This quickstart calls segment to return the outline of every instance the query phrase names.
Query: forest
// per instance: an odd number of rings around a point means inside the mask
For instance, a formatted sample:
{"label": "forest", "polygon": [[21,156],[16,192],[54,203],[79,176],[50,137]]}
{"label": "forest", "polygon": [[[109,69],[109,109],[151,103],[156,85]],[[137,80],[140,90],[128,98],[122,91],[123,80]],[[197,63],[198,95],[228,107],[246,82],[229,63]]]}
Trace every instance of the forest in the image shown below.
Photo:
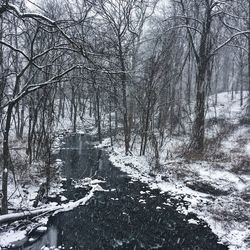
{"label": "forest", "polygon": [[[250,127],[250,0],[245,0],[0,0],[0,184],[0,248],[9,246],[8,235],[15,235],[12,222],[24,221],[26,236],[28,226],[36,229],[41,222],[27,221],[27,214],[34,216],[45,213],[50,214],[56,210],[68,209],[64,203],[55,209],[50,207],[51,194],[62,195],[62,181],[70,176],[62,170],[66,160],[58,156],[58,151],[67,149],[63,139],[73,136],[86,135],[94,149],[109,155],[109,161],[116,167],[151,187],[184,199],[180,213],[189,212],[196,215],[199,220],[204,220],[218,237],[218,241],[232,249],[250,249],[250,243]],[[92,190],[88,195],[107,191],[102,185],[102,178],[91,170],[91,174],[74,176],[76,183],[84,176]],[[99,156],[99,169],[103,167],[105,160]],[[101,245],[89,249],[114,249]],[[155,249],[188,249],[175,246]],[[73,156],[72,161],[86,162],[79,153],[81,161]],[[79,205],[84,201],[75,199],[73,207]],[[135,248],[131,245],[129,249],[154,249],[149,247]],[[75,245],[75,249],[86,249]],[[45,249],[36,247],[26,249]],[[225,249],[217,247],[209,249]],[[85,147],[79,142],[80,148]],[[186,202],[189,208],[185,210]],[[72,169],[75,175],[77,170]]]}

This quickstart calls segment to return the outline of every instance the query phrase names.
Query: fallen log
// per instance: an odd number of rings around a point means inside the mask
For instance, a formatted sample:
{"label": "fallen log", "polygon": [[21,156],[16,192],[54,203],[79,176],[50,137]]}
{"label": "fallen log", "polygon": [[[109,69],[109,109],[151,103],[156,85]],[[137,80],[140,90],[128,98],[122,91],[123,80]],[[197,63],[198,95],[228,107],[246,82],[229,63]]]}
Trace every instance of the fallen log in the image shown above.
{"label": "fallen log", "polygon": [[12,222],[18,220],[24,219],[25,218],[29,218],[43,213],[47,213],[51,212],[56,211],[57,208],[55,207],[51,208],[35,209],[33,210],[25,211],[17,213],[14,213],[3,215],[0,216],[0,224],[6,223],[8,222]]}
{"label": "fallen log", "polygon": [[95,191],[104,191],[101,186],[97,184],[98,185],[93,185],[92,188],[87,196],[74,202],[70,202],[65,204],[52,206],[52,207],[43,208],[30,210],[17,213],[13,213],[0,216],[0,224],[11,222],[18,220],[24,219],[25,218],[29,218],[45,213],[53,213],[55,214],[72,210],[77,207],[81,205],[85,205],[87,201],[89,201],[93,196]]}

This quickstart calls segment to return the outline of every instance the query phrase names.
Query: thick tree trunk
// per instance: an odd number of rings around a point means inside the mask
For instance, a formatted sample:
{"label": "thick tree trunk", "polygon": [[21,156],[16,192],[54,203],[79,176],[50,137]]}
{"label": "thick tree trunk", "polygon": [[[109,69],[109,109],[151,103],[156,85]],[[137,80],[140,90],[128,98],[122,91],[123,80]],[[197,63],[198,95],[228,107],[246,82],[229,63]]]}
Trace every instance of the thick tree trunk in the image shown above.
{"label": "thick tree trunk", "polygon": [[9,149],[9,134],[11,123],[11,118],[14,105],[15,104],[10,103],[7,110],[7,115],[6,120],[5,129],[3,133],[3,164],[2,183],[2,194],[3,192],[2,206],[1,213],[3,214],[7,214],[8,212],[8,175],[11,165],[11,161]]}
{"label": "thick tree trunk", "polygon": [[[3,56],[3,47],[4,46],[0,45],[0,106],[2,105],[4,93],[5,83],[6,85],[4,74]],[[2,40],[3,36],[3,24],[2,17],[0,17],[0,40]],[[3,113],[1,112],[3,112],[1,108],[0,111],[0,122],[1,124]]]}
{"label": "thick tree trunk", "polygon": [[203,153],[204,147],[205,123],[205,113],[206,93],[207,85],[206,78],[207,74],[211,74],[208,69],[209,65],[211,45],[210,43],[211,21],[212,21],[211,10],[209,2],[205,2],[207,3],[206,10],[206,18],[203,24],[203,28],[201,36],[199,51],[199,55],[197,59],[198,69],[196,80],[196,94],[195,115],[194,122],[192,131],[191,146],[193,153],[200,155]]}
{"label": "thick tree trunk", "polygon": [[130,147],[130,138],[129,129],[128,118],[128,114],[127,95],[127,77],[125,72],[126,70],[121,44],[120,42],[119,45],[119,52],[121,67],[122,72],[121,75],[122,91],[122,95],[123,113],[123,124],[124,130],[125,148],[125,154],[127,155],[129,151]]}
{"label": "thick tree trunk", "polygon": [[244,63],[240,62],[240,77],[239,75],[240,81],[240,106],[243,106],[243,64]]}
{"label": "thick tree trunk", "polygon": [[200,78],[197,82],[197,92],[196,97],[195,114],[195,118],[193,126],[192,137],[192,150],[196,153],[200,154],[203,152],[204,148],[204,142],[205,122],[205,98],[204,81],[204,76],[200,75],[199,78]]}
{"label": "thick tree trunk", "polygon": [[191,147],[192,151],[197,154],[202,154],[204,149],[204,145],[205,125],[205,117],[206,87],[206,83],[205,76],[206,78],[207,68],[208,66],[206,57],[202,58],[201,56],[201,60],[200,63],[198,67],[198,72],[196,82],[196,96],[195,113],[195,117],[192,130],[192,134]]}
{"label": "thick tree trunk", "polygon": [[[247,110],[247,114],[245,114],[249,117],[248,118],[250,117],[250,34],[248,34],[248,99]],[[248,29],[250,29],[250,0],[248,2]]]}

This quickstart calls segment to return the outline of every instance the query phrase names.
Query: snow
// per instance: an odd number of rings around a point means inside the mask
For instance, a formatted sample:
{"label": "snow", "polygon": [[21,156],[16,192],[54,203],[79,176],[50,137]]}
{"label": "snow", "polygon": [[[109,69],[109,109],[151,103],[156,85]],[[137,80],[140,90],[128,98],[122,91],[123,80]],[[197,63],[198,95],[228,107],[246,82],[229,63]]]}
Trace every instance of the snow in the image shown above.
{"label": "snow", "polygon": [[40,249],[42,250],[50,250],[50,248],[45,246]]}
{"label": "snow", "polygon": [[[236,198],[240,191],[244,190],[249,184],[243,176],[238,176],[227,170],[214,169],[209,162],[203,162],[183,165],[183,169],[192,173],[192,176],[188,176],[187,179],[194,180],[194,176],[198,179],[214,183],[217,188],[226,191],[232,187],[232,193],[228,196],[223,196],[218,198],[214,197],[211,200],[211,196],[212,195],[193,190],[185,185],[184,181],[177,180],[174,176],[169,175],[169,181],[162,180],[162,175],[158,174],[155,178],[150,176],[150,167],[145,161],[145,157],[125,156],[121,154],[118,154],[116,148],[114,148],[114,152],[111,152],[110,159],[115,166],[119,167],[122,171],[126,171],[130,176],[146,183],[153,189],[159,189],[163,192],[167,192],[176,197],[181,195],[185,195],[184,200],[190,203],[188,209],[184,207],[178,207],[177,211],[184,214],[193,213],[197,214],[198,218],[205,220],[211,228],[213,232],[219,236],[220,241],[230,245],[230,249],[240,249],[244,250],[248,249],[244,241],[249,235],[248,227],[250,226],[249,221],[241,222],[230,220],[230,222],[223,219],[219,220],[213,216],[216,211],[222,213],[228,210],[237,210],[237,206],[241,206],[243,204],[249,208],[249,203],[244,202],[239,198],[239,204],[235,204]],[[197,220],[190,219],[188,222],[192,224],[197,224]],[[246,209],[245,215],[250,217],[249,211],[248,213]],[[139,202],[144,203],[144,199],[140,199]],[[156,209],[161,209],[161,207],[157,207]],[[170,204],[162,204],[165,205],[172,205]],[[221,209],[217,210],[219,206]]]}
{"label": "snow", "polygon": [[66,204],[61,205],[58,209],[57,208],[53,215],[63,212],[65,212],[70,211],[79,206],[84,205],[85,205],[87,201],[88,201],[93,197],[95,192],[98,191],[106,191],[98,184],[94,184],[96,185],[92,185],[92,189],[90,190],[89,194],[84,197],[83,198],[76,201],[75,202],[71,201]]}
{"label": "snow", "polygon": [[60,199],[62,202],[67,200],[68,199],[64,196],[62,195],[61,194]]}
{"label": "snow", "polygon": [[[202,160],[187,160],[181,157],[181,151],[185,146],[188,141],[188,137],[184,136],[167,138],[163,146],[160,151],[160,162],[162,166],[161,171],[156,172],[153,167],[149,149],[146,156],[138,156],[139,141],[134,143],[133,155],[125,156],[122,145],[117,143],[111,148],[109,139],[104,140],[102,144],[97,146],[105,148],[110,153],[110,161],[117,167],[128,174],[134,180],[139,180],[148,184],[151,189],[158,189],[162,192],[166,192],[176,198],[184,196],[184,201],[188,202],[188,209],[182,206],[178,206],[177,211],[186,215],[190,213],[195,213],[199,219],[206,221],[211,229],[219,238],[219,242],[228,245],[230,250],[245,250],[250,249],[250,199],[244,199],[243,196],[249,194],[250,186],[250,173],[249,168],[250,158],[250,129],[249,125],[240,124],[240,120],[245,111],[245,107],[240,107],[240,93],[234,93],[234,99],[231,98],[231,93],[220,93],[217,98],[218,103],[214,106],[215,96],[211,96],[208,101],[209,105],[206,115],[206,119],[212,119],[216,117],[225,121],[221,124],[216,124],[206,129],[206,134],[207,138],[215,138],[221,135],[221,141],[215,153],[224,156],[215,160],[213,154]],[[190,218],[187,223],[197,224],[200,222]],[[241,164],[243,159],[246,163],[246,173]],[[224,124],[229,126],[229,130],[225,130]],[[247,92],[244,92],[244,98],[247,98]],[[171,201],[162,205],[171,205]],[[143,202],[142,198],[139,202]]]}
{"label": "snow", "polygon": [[242,141],[250,137],[250,128],[246,126],[242,126],[238,128],[230,135],[230,136],[222,140],[222,148],[223,152],[227,153],[231,153],[232,151],[237,150],[238,152],[239,153],[248,154],[247,147],[249,144],[246,145],[245,148],[241,146]]}
{"label": "snow", "polygon": [[191,224],[195,224],[198,225],[198,221],[194,219],[190,219],[187,221]]}
{"label": "snow", "polygon": [[[17,169],[15,175],[17,186],[15,184],[12,174],[9,174],[9,179],[8,192],[10,213],[12,211],[20,210],[23,211],[33,209],[33,203],[36,196],[39,188],[41,184],[46,182],[45,178],[41,176],[41,171],[44,167],[44,162],[41,161],[37,162],[33,162],[30,166],[28,163],[28,157],[26,153],[26,140],[25,136],[28,132],[26,126],[24,133],[24,140],[17,140],[15,133],[14,124],[12,124],[13,127],[10,131],[10,148],[12,155],[12,159],[15,161],[17,158],[19,166],[20,165],[26,166],[25,171]],[[57,153],[60,148],[63,144],[62,140],[66,134],[72,130],[72,122],[69,117],[69,115],[66,115],[64,120],[55,124],[55,139],[53,143],[52,153]],[[50,189],[49,196],[54,197],[64,191],[60,184],[63,179],[59,177],[59,172],[61,167],[63,163],[61,159],[56,159],[52,167],[56,170],[58,169],[58,176],[56,176]],[[78,118],[77,125],[78,123],[77,132],[79,133],[83,133],[82,125],[87,127],[92,126],[93,118],[86,117],[85,121],[83,122]],[[28,116],[27,110],[25,110],[25,116]],[[65,201],[65,197],[62,197],[61,201]],[[45,207],[39,203],[38,206]],[[0,179],[0,186],[1,184],[1,177]],[[2,142],[0,139],[0,145]],[[5,168],[4,171],[8,171]],[[1,139],[1,133],[0,136]]]}
{"label": "snow", "polygon": [[[246,107],[241,107],[240,104],[240,92],[234,92],[232,100],[232,93],[230,92],[223,92],[218,94],[217,95],[217,105],[216,102],[216,95],[213,95],[208,98],[208,101],[209,107],[207,111],[206,118],[210,118],[217,117],[217,118],[230,119],[234,124],[243,115],[245,110],[243,109]],[[243,91],[243,97],[244,101],[248,96],[248,92],[247,91]]]}
{"label": "snow", "polygon": [[[199,219],[206,221],[214,233],[217,234],[221,243],[228,244],[231,250],[245,250],[250,249],[249,241],[250,235],[250,201],[243,200],[242,196],[250,186],[250,177],[249,173],[237,173],[233,171],[233,167],[238,167],[242,158],[250,159],[250,128],[246,125],[239,125],[239,120],[244,112],[245,107],[240,107],[239,102],[239,93],[234,93],[234,99],[231,101],[231,93],[220,93],[217,97],[217,105],[215,105],[215,96],[210,96],[208,101],[209,105],[206,115],[206,119],[219,118],[233,126],[233,129],[223,134],[220,145],[216,153],[223,153],[223,160],[214,162],[209,159],[197,161],[187,161],[180,156],[183,149],[189,138],[185,136],[167,138],[164,142],[164,144],[160,151],[160,162],[163,167],[160,172],[155,172],[152,167],[153,166],[150,149],[148,149],[147,156],[138,156],[139,143],[135,141],[133,155],[124,155],[122,143],[118,141],[111,149],[109,138],[104,139],[102,144],[96,145],[97,148],[104,148],[110,152],[110,160],[115,166],[128,173],[132,179],[131,181],[139,180],[148,184],[151,189],[160,189],[162,193],[166,192],[177,198],[184,195],[184,200],[189,203],[188,209],[182,206],[178,206],[177,211],[184,214],[195,213]],[[71,201],[64,205],[50,204],[51,208],[57,210],[55,213],[69,211],[78,206],[83,205],[93,196],[95,191],[104,191],[100,185],[104,181],[100,180],[92,180],[91,178],[77,181],[75,187],[81,187],[85,185],[90,185],[93,187],[89,194],[83,198],[75,202]],[[34,183],[26,186],[26,190],[19,189],[18,191],[14,185],[10,186],[9,195],[14,194],[10,201],[13,208],[19,208],[20,201],[25,198],[22,208],[30,208],[39,185]],[[10,231],[0,235],[0,246],[7,246],[13,242],[25,238],[26,230],[22,231]],[[220,134],[225,128],[219,124],[215,124],[210,128],[205,129],[207,138],[213,138]],[[201,190],[194,190],[193,186],[197,187],[198,183],[205,184],[209,186],[214,192],[218,191],[225,194],[216,195],[209,193],[205,193]],[[70,131],[69,128],[72,127],[72,121],[66,119],[63,124],[61,123],[57,125],[57,131]],[[91,128],[94,122],[93,118],[86,117],[82,122],[86,129]],[[62,136],[59,136],[54,143],[54,151],[56,152],[62,144]],[[63,190],[57,184],[52,189],[51,194],[58,194]],[[171,206],[171,202],[169,199],[168,203],[163,203],[161,207],[156,207],[156,209],[162,209],[166,206]],[[190,218],[187,223],[198,225],[199,221]],[[56,165],[60,167],[63,163],[60,159],[56,159]],[[78,128],[77,133],[85,133],[85,130]],[[62,201],[66,201],[66,197],[60,196]],[[47,221],[45,217],[44,226],[45,231]],[[139,202],[143,204],[146,200],[140,199]],[[96,130],[92,130],[92,134],[96,134]],[[248,94],[244,92],[244,99]],[[39,209],[46,209],[46,207],[42,207]],[[118,198],[111,198],[117,201]],[[142,190],[140,194],[145,194]],[[152,195],[149,197],[156,197]]]}
{"label": "snow", "polygon": [[45,226],[41,226],[37,228],[36,231],[40,233],[47,231],[47,227]]}
{"label": "snow", "polygon": [[[34,214],[34,215],[38,214],[42,214],[50,212],[54,212],[53,215],[55,215],[59,213],[64,212],[70,211],[79,206],[85,205],[94,195],[95,192],[99,192],[106,191],[98,184],[95,184],[91,185],[92,188],[88,194],[84,197],[83,198],[76,201],[71,201],[65,204],[59,205],[55,203],[50,203],[49,207],[36,209],[30,211],[19,213],[15,213],[0,216],[0,223],[5,221],[9,219],[9,218],[13,218],[17,217],[18,218],[23,215],[29,215]],[[28,229],[28,228],[25,230],[19,230],[15,231],[11,229],[9,231],[0,233],[0,250],[1,248],[2,247],[6,247],[10,246],[14,242],[20,240],[25,239]],[[38,233],[39,232],[43,232],[47,230],[47,226],[44,225],[37,228]],[[47,218],[43,218],[40,222],[47,223]]]}
{"label": "snow", "polygon": [[88,178],[81,179],[74,181],[74,187],[77,188],[83,187],[86,186],[92,186],[97,185],[102,183],[106,183],[105,182],[104,180],[97,179],[93,179],[86,177]]}
{"label": "snow", "polygon": [[248,143],[245,147],[246,154],[250,157],[250,143]]}
{"label": "snow", "polygon": [[[26,139],[25,137],[28,133],[27,127],[24,128],[24,140],[17,140],[15,135],[14,122],[10,131],[10,148],[13,160],[18,159],[18,164],[23,164],[26,166],[24,174],[23,172],[16,171],[16,180],[18,185],[16,186],[13,178],[11,174],[9,174],[9,179],[8,192],[10,213],[6,216],[13,216],[21,214],[14,211],[24,211],[23,214],[33,212],[35,213],[59,210],[59,212],[69,211],[80,205],[84,205],[88,199],[92,197],[96,191],[104,191],[99,185],[105,181],[99,180],[80,180],[78,184],[81,186],[88,185],[92,187],[91,193],[86,197],[76,202],[69,202],[59,206],[55,201],[48,204],[39,203],[37,210],[33,208],[33,203],[41,183],[45,183],[45,178],[41,178],[40,172],[44,165],[42,161],[32,163],[32,165],[27,164],[28,160],[28,157],[26,153]],[[62,146],[63,142],[62,140],[66,134],[72,132],[73,125],[67,113],[65,119],[61,122],[56,123],[54,130],[56,133],[54,134],[55,138],[52,151],[55,155]],[[8,246],[11,242],[25,238],[27,230],[19,231],[14,231],[10,228],[11,230],[0,233],[0,247]],[[54,197],[59,196],[62,202],[66,202],[67,200],[66,196],[61,195],[64,190],[61,183],[64,179],[57,175],[56,178],[51,185],[49,196]],[[92,128],[94,123],[94,118],[86,116],[82,121],[78,116],[77,121],[77,133],[81,134],[86,133],[85,129]],[[43,215],[39,220],[42,226],[37,230],[45,230],[49,214]],[[61,159],[56,159],[53,167],[60,170],[63,163]],[[28,116],[27,110],[25,110],[25,116]],[[5,217],[0,216],[0,220]],[[37,219],[42,215],[38,215]],[[3,142],[0,140],[0,144]],[[9,237],[10,234],[13,237]],[[0,137],[2,139],[1,134]]]}
{"label": "snow", "polygon": [[21,230],[17,231],[11,230],[10,231],[3,233],[0,234],[0,246],[5,247],[9,246],[11,243],[17,241],[25,239],[26,235],[26,230]]}

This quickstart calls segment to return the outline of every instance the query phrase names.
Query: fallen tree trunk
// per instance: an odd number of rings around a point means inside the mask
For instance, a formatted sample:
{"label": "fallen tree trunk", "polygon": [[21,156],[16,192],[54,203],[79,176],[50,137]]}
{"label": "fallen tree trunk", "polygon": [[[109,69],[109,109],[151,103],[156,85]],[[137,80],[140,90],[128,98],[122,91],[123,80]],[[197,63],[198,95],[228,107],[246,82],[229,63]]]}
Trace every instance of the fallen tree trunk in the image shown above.
{"label": "fallen tree trunk", "polygon": [[70,202],[66,204],[60,205],[56,205],[51,207],[45,208],[36,209],[28,211],[24,211],[22,212],[9,214],[3,215],[0,216],[0,224],[1,224],[14,221],[32,217],[45,213],[54,213],[55,214],[72,210],[77,207],[81,205],[85,205],[87,201],[89,201],[93,196],[95,191],[104,191],[101,186],[97,184],[98,185],[93,185],[93,187],[90,191],[88,195],[81,199],[74,202]]}
{"label": "fallen tree trunk", "polygon": [[52,208],[35,209],[33,210],[25,211],[17,213],[13,213],[0,216],[0,224],[4,223],[11,222],[18,220],[22,220],[21,219],[33,217],[40,214],[45,213],[53,212],[60,208],[56,207],[54,207]]}

